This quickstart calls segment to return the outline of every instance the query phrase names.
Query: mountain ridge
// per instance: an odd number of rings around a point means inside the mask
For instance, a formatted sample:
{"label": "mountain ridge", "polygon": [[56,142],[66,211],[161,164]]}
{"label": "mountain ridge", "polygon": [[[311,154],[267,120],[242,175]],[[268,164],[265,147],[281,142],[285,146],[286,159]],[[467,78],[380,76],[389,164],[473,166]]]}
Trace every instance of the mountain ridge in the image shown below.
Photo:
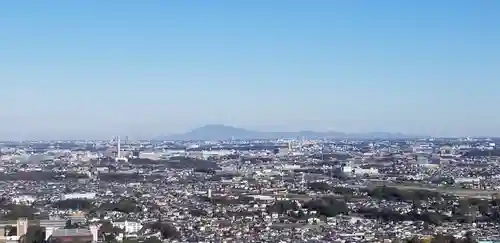
{"label": "mountain ridge", "polygon": [[379,132],[357,133],[349,133],[334,131],[321,132],[308,130],[304,130],[293,132],[270,132],[258,131],[221,124],[211,124],[198,127],[188,132],[158,137],[159,140],[219,140],[242,139],[258,139],[297,138],[317,139],[328,138],[388,138],[392,139],[401,138],[412,138],[418,136],[409,135],[401,133]]}

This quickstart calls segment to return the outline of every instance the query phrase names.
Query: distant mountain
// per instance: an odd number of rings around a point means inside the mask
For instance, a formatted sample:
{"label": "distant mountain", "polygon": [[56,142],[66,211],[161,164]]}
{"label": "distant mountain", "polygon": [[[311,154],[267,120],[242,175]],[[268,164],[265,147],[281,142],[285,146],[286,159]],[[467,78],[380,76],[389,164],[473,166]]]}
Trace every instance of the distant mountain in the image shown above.
{"label": "distant mountain", "polygon": [[297,138],[318,139],[325,138],[393,138],[391,139],[400,138],[416,137],[399,133],[375,132],[369,133],[346,133],[333,131],[329,132],[304,131],[292,132],[266,132],[256,131],[224,125],[205,125],[186,133],[167,136],[158,138],[162,140],[219,140],[242,139],[263,139],[286,138],[294,139]]}
{"label": "distant mountain", "polygon": [[252,131],[241,128],[231,127],[233,126],[219,125],[207,125],[195,129],[189,132],[182,134],[167,136],[167,139],[172,140],[222,140],[231,139],[232,137],[239,138],[250,138],[261,135],[258,132]]}

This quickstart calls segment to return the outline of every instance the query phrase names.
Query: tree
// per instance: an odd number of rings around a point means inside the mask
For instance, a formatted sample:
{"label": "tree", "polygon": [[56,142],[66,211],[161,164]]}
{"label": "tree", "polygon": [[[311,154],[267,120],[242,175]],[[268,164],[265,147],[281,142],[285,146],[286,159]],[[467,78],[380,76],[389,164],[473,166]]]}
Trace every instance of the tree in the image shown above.
{"label": "tree", "polygon": [[152,224],[146,226],[146,228],[148,228],[156,232],[160,232],[163,238],[172,239],[176,239],[180,238],[180,234],[174,226],[170,223],[166,222],[161,222],[159,221]]}
{"label": "tree", "polygon": [[29,225],[28,230],[25,236],[26,241],[25,242],[37,243],[41,243],[45,242],[45,229],[39,226],[30,226]]}
{"label": "tree", "polygon": [[70,221],[72,220],[67,220],[65,224],[65,227],[63,228],[68,229],[75,229],[79,227],[78,224],[74,223],[74,224]]}
{"label": "tree", "polygon": [[308,184],[309,189],[315,191],[328,191],[332,189],[331,186],[324,182],[313,182]]}
{"label": "tree", "polygon": [[141,209],[134,200],[126,199],[124,199],[117,203],[106,203],[102,204],[100,208],[101,210],[110,211],[115,211],[125,213],[127,214],[141,211]]}
{"label": "tree", "polygon": [[267,210],[269,213],[276,212],[274,213],[279,213],[281,214],[291,210],[297,210],[299,209],[297,203],[293,201],[277,201],[272,205],[268,206]]}
{"label": "tree", "polygon": [[439,214],[432,212],[428,212],[424,214],[422,219],[426,222],[430,224],[439,225],[442,223],[442,218]]}
{"label": "tree", "polygon": [[[140,242],[136,239],[125,239],[124,238],[123,243],[138,243]],[[146,241],[148,240],[144,241],[144,242],[148,242]]]}
{"label": "tree", "polygon": [[122,230],[118,228],[113,226],[109,221],[105,221],[101,226],[98,232],[98,234],[101,238],[102,236],[106,242],[110,242],[115,240],[118,235],[118,234],[122,232]]}
{"label": "tree", "polygon": [[18,218],[22,218],[24,217],[30,219],[34,219],[36,210],[32,207],[23,205],[8,205],[7,208],[10,208],[10,211],[5,215],[3,217],[4,220],[17,220]]}
{"label": "tree", "polygon": [[144,242],[145,243],[162,243],[162,241],[156,237],[151,237],[147,238]]}
{"label": "tree", "polygon": [[333,217],[340,214],[348,214],[349,210],[345,202],[332,197],[325,197],[318,200],[313,200],[308,202],[304,204],[304,208],[308,208],[309,210],[313,210],[317,211],[320,215],[323,215],[327,217]]}
{"label": "tree", "polygon": [[413,237],[409,240],[406,242],[411,243],[421,243],[421,240],[416,236]]}
{"label": "tree", "polygon": [[83,210],[90,210],[94,208],[94,206],[91,201],[83,199],[68,199],[66,200],[62,200],[55,203],[54,205],[56,208],[66,210],[66,209]]}
{"label": "tree", "polygon": [[467,231],[469,232],[466,232],[465,237],[465,243],[475,243],[476,241],[475,237],[474,237],[472,232],[471,231]]}

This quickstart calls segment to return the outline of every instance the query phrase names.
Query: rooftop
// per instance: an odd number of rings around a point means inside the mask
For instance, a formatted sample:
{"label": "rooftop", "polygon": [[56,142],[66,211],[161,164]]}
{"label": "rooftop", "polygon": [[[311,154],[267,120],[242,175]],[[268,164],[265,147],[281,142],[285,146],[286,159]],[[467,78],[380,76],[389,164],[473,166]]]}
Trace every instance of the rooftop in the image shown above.
{"label": "rooftop", "polygon": [[92,234],[90,230],[88,229],[56,229],[52,234],[53,237],[59,237],[76,236],[92,236]]}

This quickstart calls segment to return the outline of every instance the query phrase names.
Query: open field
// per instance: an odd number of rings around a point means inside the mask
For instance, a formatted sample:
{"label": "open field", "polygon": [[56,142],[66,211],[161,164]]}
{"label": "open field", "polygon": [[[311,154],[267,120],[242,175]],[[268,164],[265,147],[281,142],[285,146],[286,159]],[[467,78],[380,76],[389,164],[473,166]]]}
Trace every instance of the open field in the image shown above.
{"label": "open field", "polygon": [[423,184],[411,183],[395,183],[378,181],[374,181],[367,185],[351,185],[350,188],[361,188],[383,186],[394,187],[403,190],[429,190],[436,191],[441,193],[450,194],[456,195],[460,197],[468,197],[487,198],[491,198],[495,194],[500,192],[495,190],[470,189],[466,189],[450,187],[444,187],[432,186]]}

